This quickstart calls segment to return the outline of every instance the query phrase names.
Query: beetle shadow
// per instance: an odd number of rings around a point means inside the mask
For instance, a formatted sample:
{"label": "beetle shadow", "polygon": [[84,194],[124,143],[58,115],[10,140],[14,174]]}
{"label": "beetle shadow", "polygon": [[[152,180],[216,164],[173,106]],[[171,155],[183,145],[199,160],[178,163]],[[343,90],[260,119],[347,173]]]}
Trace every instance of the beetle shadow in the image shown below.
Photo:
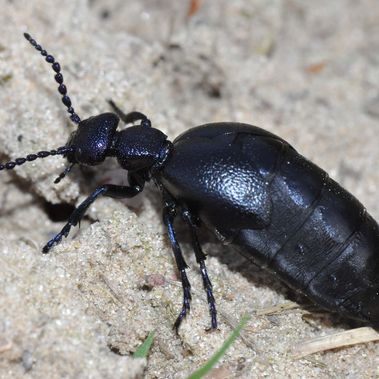
{"label": "beetle shadow", "polygon": [[49,202],[35,191],[29,181],[12,173],[10,178],[6,183],[11,183],[21,192],[26,192],[32,195],[32,199],[26,201],[22,201],[9,207],[5,207],[9,196],[11,196],[11,191],[5,191],[2,198],[0,200],[0,217],[10,218],[19,210],[31,206],[39,206],[47,215],[52,222],[59,222],[66,221],[71,213],[75,208],[74,206],[68,203],[62,203],[54,204]]}

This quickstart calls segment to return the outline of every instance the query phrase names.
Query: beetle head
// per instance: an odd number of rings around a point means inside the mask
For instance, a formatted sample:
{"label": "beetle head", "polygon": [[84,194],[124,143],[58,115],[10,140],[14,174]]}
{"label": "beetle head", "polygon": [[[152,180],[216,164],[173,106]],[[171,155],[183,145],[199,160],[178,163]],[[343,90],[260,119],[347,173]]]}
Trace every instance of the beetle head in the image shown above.
{"label": "beetle head", "polygon": [[119,118],[116,114],[108,112],[87,119],[80,122],[76,131],[72,133],[67,144],[73,151],[67,155],[68,161],[73,164],[77,163],[85,165],[96,165],[102,163],[109,154],[109,150],[112,145],[114,136],[119,122]]}

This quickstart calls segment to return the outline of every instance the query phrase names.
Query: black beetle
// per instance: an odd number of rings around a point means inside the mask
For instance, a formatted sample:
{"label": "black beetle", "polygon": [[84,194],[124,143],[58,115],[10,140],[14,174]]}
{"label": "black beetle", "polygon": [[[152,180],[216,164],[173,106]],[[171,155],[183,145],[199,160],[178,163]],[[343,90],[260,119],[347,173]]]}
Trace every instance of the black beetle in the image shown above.
{"label": "black beetle", "polygon": [[[306,159],[284,140],[269,132],[251,125],[230,122],[207,124],[188,130],[171,143],[161,131],[152,127],[149,119],[140,112],[124,113],[110,100],[114,113],[104,113],[82,121],[72,108],[58,63],[28,33],[25,38],[42,54],[54,70],[59,92],[72,120],[78,127],[65,146],[49,151],[43,151],[0,165],[0,170],[13,168],[26,162],[52,155],[63,155],[70,162],[66,169],[54,182],[59,182],[75,164],[99,165],[108,157],[115,157],[122,168],[128,171],[129,186],[102,185],[77,207],[60,233],[48,242],[43,249],[43,253],[48,253],[52,246],[68,235],[71,227],[77,225],[90,205],[101,195],[119,198],[132,198],[143,190],[145,182],[153,180],[161,191],[163,199],[163,217],[181,278],[183,290],[183,307],[174,325],[176,330],[190,309],[190,284],[186,275],[187,266],[178,243],[173,224],[178,212],[190,228],[193,249],[200,269],[209,305],[212,329],[217,327],[216,306],[205,264],[206,257],[198,241],[197,228],[204,225],[211,229],[222,242],[236,245],[243,255],[276,274],[290,286],[299,291],[327,310],[374,325],[379,325],[379,226],[357,199],[334,181],[321,169]],[[119,118],[126,124],[140,123],[117,132]]]}

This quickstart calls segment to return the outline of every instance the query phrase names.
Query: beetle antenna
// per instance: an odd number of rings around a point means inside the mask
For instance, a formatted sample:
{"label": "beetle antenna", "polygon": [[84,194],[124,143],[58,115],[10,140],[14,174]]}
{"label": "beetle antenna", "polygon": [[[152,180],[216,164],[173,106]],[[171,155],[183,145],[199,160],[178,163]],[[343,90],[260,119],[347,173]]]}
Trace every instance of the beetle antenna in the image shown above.
{"label": "beetle antenna", "polygon": [[54,180],[54,184],[58,184],[71,170],[73,167],[75,163],[72,163],[66,167],[62,173],[60,173],[58,177]]}
{"label": "beetle antenna", "polygon": [[60,85],[58,87],[58,91],[62,96],[62,103],[66,106],[67,110],[70,115],[70,118],[74,123],[79,124],[81,120],[79,116],[75,112],[74,108],[72,106],[71,100],[69,96],[67,96],[67,88],[63,81],[63,76],[61,73],[61,67],[59,63],[55,59],[52,55],[48,54],[48,52],[39,44],[27,33],[24,33],[24,36],[29,43],[38,51],[39,51],[46,61],[52,65],[52,68],[56,73],[54,77],[56,82]]}
{"label": "beetle antenna", "polygon": [[39,158],[45,158],[49,156],[62,155],[64,156],[69,153],[74,151],[73,147],[62,146],[62,147],[48,151],[41,151],[34,154],[30,154],[25,157],[15,159],[14,161],[9,161],[3,164],[0,164],[0,171],[3,170],[10,170],[25,163],[26,162],[30,162],[35,160]]}

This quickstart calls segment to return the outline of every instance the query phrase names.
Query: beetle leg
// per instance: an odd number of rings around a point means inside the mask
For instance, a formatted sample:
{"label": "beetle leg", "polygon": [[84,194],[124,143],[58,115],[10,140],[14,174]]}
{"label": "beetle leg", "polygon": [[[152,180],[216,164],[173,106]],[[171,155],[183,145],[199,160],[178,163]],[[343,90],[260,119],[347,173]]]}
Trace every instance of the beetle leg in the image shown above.
{"label": "beetle leg", "polygon": [[173,223],[176,213],[175,207],[175,203],[171,202],[165,200],[165,205],[163,211],[163,218],[164,222],[167,227],[169,240],[170,240],[175,259],[181,278],[183,293],[183,303],[181,311],[174,324],[174,328],[177,334],[180,325],[182,321],[190,310],[191,294],[191,286],[185,271],[188,267],[185,261],[175,234]]}
{"label": "beetle leg", "polygon": [[108,102],[115,112],[125,124],[129,124],[141,120],[141,126],[145,126],[150,127],[151,123],[147,116],[142,113],[137,111],[133,111],[126,114],[112,101],[114,100],[108,100]]}
{"label": "beetle leg", "polygon": [[217,313],[215,301],[213,293],[213,287],[208,275],[206,266],[205,264],[206,256],[202,250],[197,234],[196,228],[197,226],[193,219],[192,215],[187,208],[183,208],[182,212],[182,216],[184,220],[188,225],[190,229],[191,233],[192,242],[192,246],[195,253],[196,259],[200,267],[201,276],[202,276],[204,290],[206,291],[210,314],[211,318],[211,329],[217,329]]}
{"label": "beetle leg", "polygon": [[130,186],[121,186],[108,184],[99,187],[76,208],[70,216],[67,223],[57,235],[53,238],[43,247],[42,252],[46,254],[51,249],[53,245],[58,244],[61,240],[63,236],[67,237],[72,226],[74,226],[78,224],[84,215],[89,206],[101,195],[106,196],[117,198],[130,198],[135,196],[143,190],[143,184],[139,184],[133,184]]}

